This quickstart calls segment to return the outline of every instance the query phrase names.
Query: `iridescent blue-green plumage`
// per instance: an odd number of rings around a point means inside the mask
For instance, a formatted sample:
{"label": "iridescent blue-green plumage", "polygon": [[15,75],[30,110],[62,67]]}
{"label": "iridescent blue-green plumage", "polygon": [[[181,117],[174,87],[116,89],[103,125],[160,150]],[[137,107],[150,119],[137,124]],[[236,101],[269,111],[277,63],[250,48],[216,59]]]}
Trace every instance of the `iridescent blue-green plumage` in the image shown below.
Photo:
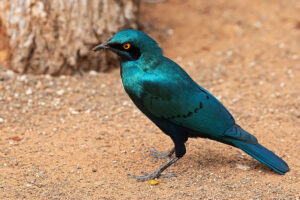
{"label": "iridescent blue-green plumage", "polygon": [[[163,56],[162,51],[154,40],[142,32],[135,30],[124,30],[114,35],[108,42],[109,47],[121,57],[121,72],[122,80],[125,90],[138,108],[165,133],[170,136],[175,145],[175,153],[178,158],[182,157],[186,152],[184,143],[187,141],[188,137],[202,137],[211,139],[237,147],[273,169],[278,173],[283,174],[289,170],[287,164],[281,159],[273,153],[260,145],[255,137],[238,126],[232,116],[222,104],[211,94],[196,83],[190,77],[181,67],[171,60]],[[125,43],[131,43],[131,51],[123,50],[121,45]]]}

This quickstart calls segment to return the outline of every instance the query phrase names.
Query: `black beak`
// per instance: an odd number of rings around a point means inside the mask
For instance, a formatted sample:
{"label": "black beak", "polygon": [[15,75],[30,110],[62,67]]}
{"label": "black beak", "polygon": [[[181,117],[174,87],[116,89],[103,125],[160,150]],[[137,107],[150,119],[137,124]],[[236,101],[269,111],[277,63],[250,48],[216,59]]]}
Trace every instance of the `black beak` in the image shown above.
{"label": "black beak", "polygon": [[93,50],[94,51],[98,51],[102,49],[106,49],[110,48],[108,44],[109,43],[103,43],[101,44],[100,44],[94,47]]}

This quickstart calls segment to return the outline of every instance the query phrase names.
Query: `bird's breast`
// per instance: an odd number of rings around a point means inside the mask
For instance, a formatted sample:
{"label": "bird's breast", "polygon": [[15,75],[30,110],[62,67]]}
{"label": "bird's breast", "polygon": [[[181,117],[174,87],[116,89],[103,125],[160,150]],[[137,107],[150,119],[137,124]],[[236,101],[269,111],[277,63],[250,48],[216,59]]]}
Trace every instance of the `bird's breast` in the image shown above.
{"label": "bird's breast", "polygon": [[143,93],[142,82],[141,84],[143,74],[142,74],[140,70],[135,67],[123,67],[121,75],[123,85],[126,92],[133,100],[133,98],[137,99],[141,98]]}

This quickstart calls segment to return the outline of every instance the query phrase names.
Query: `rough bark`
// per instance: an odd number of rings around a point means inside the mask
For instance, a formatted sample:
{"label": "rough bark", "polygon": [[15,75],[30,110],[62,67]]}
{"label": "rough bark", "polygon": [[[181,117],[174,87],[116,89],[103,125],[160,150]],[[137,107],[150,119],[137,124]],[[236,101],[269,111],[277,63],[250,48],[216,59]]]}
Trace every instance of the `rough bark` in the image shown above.
{"label": "rough bark", "polygon": [[137,27],[137,21],[139,4],[139,0],[70,0],[66,1],[56,0],[0,0],[0,61],[7,60],[6,66],[14,71],[22,73],[45,74],[57,75],[62,74],[70,74],[77,71],[88,70],[93,70],[102,71],[106,70],[115,63],[116,58],[109,53],[94,54],[90,51],[92,47],[100,42],[107,40],[111,35],[121,29]]}

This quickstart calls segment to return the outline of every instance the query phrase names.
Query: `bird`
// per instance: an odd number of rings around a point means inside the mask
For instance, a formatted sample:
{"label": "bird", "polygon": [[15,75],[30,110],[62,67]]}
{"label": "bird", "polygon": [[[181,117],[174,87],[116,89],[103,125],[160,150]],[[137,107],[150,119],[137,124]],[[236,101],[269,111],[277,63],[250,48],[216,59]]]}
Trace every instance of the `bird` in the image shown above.
{"label": "bird", "polygon": [[116,33],[106,42],[98,45],[93,48],[94,51],[105,50],[109,50],[117,54],[120,59],[120,72],[122,81],[125,91],[139,110],[147,117],[164,133],[170,137],[175,146],[168,153],[164,154],[152,149],[153,153],[157,153],[157,157],[168,158],[167,162],[162,165],[154,172],[149,174],[145,172],[141,176],[129,175],[139,181],[146,181],[158,178],[163,175],[162,172],[181,158],[186,154],[186,149],[185,144],[189,138],[202,138],[214,140],[240,149],[262,163],[266,165],[278,173],[282,175],[289,171],[289,167],[287,163],[271,151],[259,144],[257,138],[240,127],[230,113],[219,100],[195,82],[180,66],[170,59],[164,56],[162,50],[154,39],[141,31],[133,29],[126,29]]}

